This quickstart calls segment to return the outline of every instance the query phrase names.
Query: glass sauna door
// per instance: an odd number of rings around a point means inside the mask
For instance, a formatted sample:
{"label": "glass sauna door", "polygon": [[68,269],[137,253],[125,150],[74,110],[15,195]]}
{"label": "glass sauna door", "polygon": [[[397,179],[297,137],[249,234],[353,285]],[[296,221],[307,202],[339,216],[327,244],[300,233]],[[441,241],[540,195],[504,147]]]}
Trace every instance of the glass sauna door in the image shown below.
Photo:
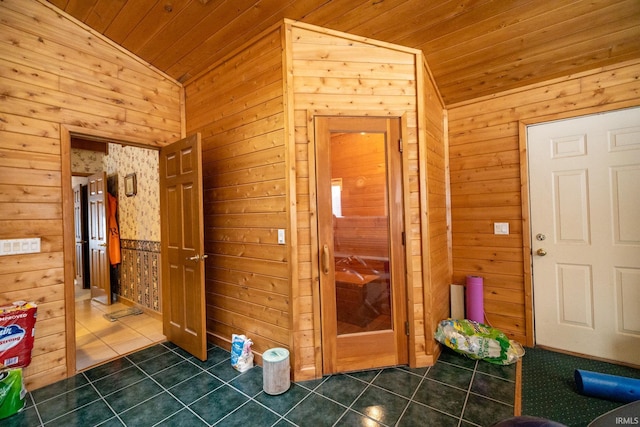
{"label": "glass sauna door", "polygon": [[407,351],[404,327],[406,316],[402,206],[401,154],[399,148],[399,120],[384,118],[316,118],[316,167],[318,189],[319,253],[323,339],[323,354],[324,374],[405,363]]}

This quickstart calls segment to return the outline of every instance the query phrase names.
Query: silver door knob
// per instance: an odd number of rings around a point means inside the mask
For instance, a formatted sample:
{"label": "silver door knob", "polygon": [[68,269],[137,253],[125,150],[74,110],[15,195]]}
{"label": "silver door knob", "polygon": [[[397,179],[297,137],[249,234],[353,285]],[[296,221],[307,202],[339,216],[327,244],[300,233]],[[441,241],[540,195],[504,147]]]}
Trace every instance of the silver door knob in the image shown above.
{"label": "silver door knob", "polygon": [[538,249],[536,253],[537,253],[538,256],[545,256],[547,254],[546,250],[545,250],[541,248],[539,249]]}
{"label": "silver door knob", "polygon": [[201,258],[203,260],[209,257],[208,256],[207,254],[204,254],[201,256],[197,254],[197,255],[190,257],[185,258],[188,260],[194,261],[198,262]]}

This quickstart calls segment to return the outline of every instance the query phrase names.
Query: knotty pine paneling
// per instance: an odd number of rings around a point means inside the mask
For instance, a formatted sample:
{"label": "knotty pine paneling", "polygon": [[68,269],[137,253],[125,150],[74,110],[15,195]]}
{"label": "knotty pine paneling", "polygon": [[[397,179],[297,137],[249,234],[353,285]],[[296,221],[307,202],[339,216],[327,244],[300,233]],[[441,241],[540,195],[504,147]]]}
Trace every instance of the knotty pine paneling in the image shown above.
{"label": "knotty pine paneling", "polygon": [[[187,133],[201,132],[203,147],[203,175],[205,238],[205,251],[208,255],[206,273],[207,331],[212,341],[229,348],[232,334],[246,334],[254,343],[253,348],[257,356],[271,347],[290,347],[291,316],[290,251],[289,211],[285,145],[281,28],[276,28],[264,34],[222,62],[212,65],[205,73],[185,82]],[[280,227],[286,231],[288,245],[277,245],[277,231]]]}
{"label": "knotty pine paneling", "polygon": [[[485,308],[487,320],[513,338],[528,345],[534,344],[531,278],[528,267],[530,242],[528,217],[523,217],[523,206],[528,207],[526,177],[521,177],[521,173],[528,166],[519,164],[526,156],[520,146],[519,122],[529,124],[640,105],[640,61],[630,61],[577,74],[493,96],[451,106],[448,111],[450,148],[453,248],[453,282],[463,283],[467,274],[483,276],[485,285]],[[507,236],[493,236],[493,222],[509,221],[511,234]]]}
{"label": "knotty pine paneling", "polygon": [[[137,0],[84,0],[80,1],[48,0],[178,80],[183,81],[197,75],[284,18],[345,32],[372,40],[377,40],[421,50],[426,55],[442,97],[448,105],[578,72],[637,58],[640,51],[640,3],[636,0],[557,0],[550,2],[525,0],[515,1],[465,1],[435,0],[424,2],[413,0],[378,1],[356,0],[341,2],[320,0],[257,2],[175,0],[170,2],[141,2]],[[374,90],[384,90],[383,84]]]}
{"label": "knotty pine paneling", "polygon": [[448,150],[446,136],[446,113],[437,88],[434,83],[427,62],[421,62],[423,80],[421,97],[422,119],[424,126],[424,142],[419,144],[418,163],[420,170],[420,187],[427,186],[420,191],[426,192],[426,205],[418,219],[422,229],[421,249],[424,258],[423,265],[423,279],[419,284],[423,289],[423,299],[424,323],[423,327],[425,360],[436,360],[440,349],[433,338],[438,322],[449,317],[450,307],[449,297],[450,293],[449,289],[452,269],[451,264],[450,227],[448,169]]}
{"label": "knotty pine paneling", "polygon": [[0,99],[0,181],[0,238],[17,238],[38,237],[42,239],[41,253],[0,257],[1,305],[21,298],[34,301],[39,305],[33,363],[25,369],[25,385],[30,391],[75,374],[73,341],[74,331],[68,328],[73,322],[73,277],[73,251],[64,252],[65,228],[73,225],[72,216],[65,216],[65,207],[70,191],[70,170],[63,167],[71,160],[62,158],[69,150],[61,143],[61,133],[67,127],[88,135],[109,135],[114,139],[156,146],[179,139],[182,133],[180,107],[181,85],[62,15],[47,4],[36,1],[7,0],[0,3],[0,90],[3,95]]}

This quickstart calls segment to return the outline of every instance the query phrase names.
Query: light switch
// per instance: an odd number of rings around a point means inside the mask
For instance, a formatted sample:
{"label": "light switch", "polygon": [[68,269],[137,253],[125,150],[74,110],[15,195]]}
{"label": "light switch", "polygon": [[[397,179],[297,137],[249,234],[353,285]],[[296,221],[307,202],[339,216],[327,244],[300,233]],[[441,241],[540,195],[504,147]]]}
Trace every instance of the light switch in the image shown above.
{"label": "light switch", "polygon": [[282,244],[281,245],[285,244],[285,230],[283,229],[278,229],[278,244]]}
{"label": "light switch", "polygon": [[41,238],[26,238],[24,239],[10,239],[0,240],[0,256],[7,255],[11,255],[31,253],[39,253],[41,249]]}
{"label": "light switch", "polygon": [[509,223],[507,222],[498,222],[494,223],[494,234],[497,235],[508,235],[509,233]]}

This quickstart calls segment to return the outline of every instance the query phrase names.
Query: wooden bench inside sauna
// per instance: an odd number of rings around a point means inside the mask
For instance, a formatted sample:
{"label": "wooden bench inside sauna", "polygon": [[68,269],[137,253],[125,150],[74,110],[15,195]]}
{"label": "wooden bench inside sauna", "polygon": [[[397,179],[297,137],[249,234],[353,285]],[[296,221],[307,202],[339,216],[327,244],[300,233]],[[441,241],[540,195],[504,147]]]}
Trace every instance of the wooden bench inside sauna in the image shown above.
{"label": "wooden bench inside sauna", "polygon": [[[381,324],[388,324],[390,315],[389,271],[388,243],[386,217],[350,217],[346,218],[336,218],[334,224],[335,250],[335,273],[337,314],[338,322],[345,322],[364,330],[377,330]],[[355,331],[352,327],[350,333]]]}

